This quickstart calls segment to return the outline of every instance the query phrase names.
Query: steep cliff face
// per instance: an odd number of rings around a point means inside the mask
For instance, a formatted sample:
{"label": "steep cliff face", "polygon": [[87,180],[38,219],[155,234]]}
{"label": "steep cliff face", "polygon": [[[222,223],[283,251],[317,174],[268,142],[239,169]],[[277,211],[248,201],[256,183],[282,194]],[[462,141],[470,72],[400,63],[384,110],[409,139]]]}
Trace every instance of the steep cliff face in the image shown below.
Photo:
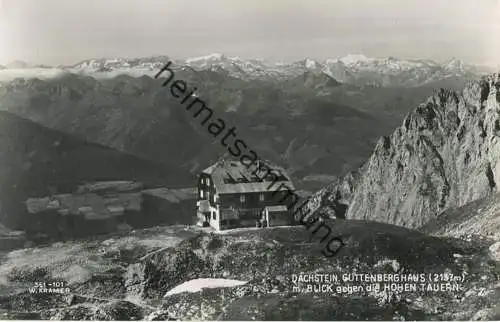
{"label": "steep cliff face", "polygon": [[458,207],[488,195],[496,190],[500,177],[500,73],[485,77],[481,81],[469,83],[460,93],[441,89],[410,113],[392,135],[380,138],[369,160],[355,173],[351,173],[328,186],[311,198],[310,207],[325,212],[330,216],[343,217],[351,219],[370,219],[414,228],[422,225],[448,207]]}

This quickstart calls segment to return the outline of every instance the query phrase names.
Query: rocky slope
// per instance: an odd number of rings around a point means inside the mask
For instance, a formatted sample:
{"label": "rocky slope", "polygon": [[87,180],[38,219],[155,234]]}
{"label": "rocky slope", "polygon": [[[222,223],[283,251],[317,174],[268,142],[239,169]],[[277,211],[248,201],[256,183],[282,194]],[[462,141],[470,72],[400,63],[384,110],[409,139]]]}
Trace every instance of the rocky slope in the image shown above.
{"label": "rocky slope", "polygon": [[324,212],[352,219],[370,219],[410,227],[419,227],[444,210],[453,207],[459,207],[488,195],[497,190],[497,184],[500,178],[500,75],[496,74],[484,78],[480,81],[471,83],[461,92],[441,90],[421,104],[404,119],[403,124],[394,131],[392,135],[380,138],[370,158],[356,173],[351,173],[319,192],[311,201],[311,208],[322,208]]}
{"label": "rocky slope", "polygon": [[[400,227],[384,224],[353,220],[330,222],[335,233],[344,236],[346,245],[334,258],[323,257],[320,236],[311,238],[310,232],[300,227],[240,230],[221,234],[203,232],[193,228],[162,227],[77,242],[58,243],[51,246],[20,250],[9,253],[0,265],[0,312],[3,318],[83,319],[212,320],[375,320],[488,319],[495,318],[495,306],[500,298],[497,284],[500,265],[491,259],[486,243],[476,240],[470,243],[463,243],[458,240],[432,237]],[[348,274],[355,273],[448,273],[466,277],[456,291],[369,291],[364,289],[349,293],[337,291],[336,286],[367,285],[359,282],[337,282],[332,290],[324,293],[305,293],[294,290],[292,286],[320,285],[315,283],[293,283],[293,274]],[[201,278],[220,278],[244,281],[244,285],[227,288],[206,289],[165,296],[167,292],[183,282]],[[65,294],[52,294],[30,293],[29,289],[38,281],[64,281],[69,289]]]}

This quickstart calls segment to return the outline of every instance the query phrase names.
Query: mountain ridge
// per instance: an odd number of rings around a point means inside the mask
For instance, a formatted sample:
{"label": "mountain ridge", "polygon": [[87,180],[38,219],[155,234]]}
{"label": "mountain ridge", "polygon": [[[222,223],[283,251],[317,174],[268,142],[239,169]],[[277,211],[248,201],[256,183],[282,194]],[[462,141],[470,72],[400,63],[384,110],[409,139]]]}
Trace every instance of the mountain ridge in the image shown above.
{"label": "mountain ridge", "polygon": [[344,216],[349,219],[369,219],[414,228],[418,228],[434,218],[443,211],[451,207],[460,207],[489,195],[497,190],[500,179],[500,73],[484,77],[479,81],[470,83],[460,92],[442,89],[408,114],[401,125],[391,135],[380,138],[370,158],[357,171],[349,173],[319,192],[311,198],[309,206],[330,216]]}
{"label": "mountain ridge", "polygon": [[[205,56],[183,59],[172,59],[179,68],[193,68],[197,70],[222,70],[228,72],[231,76],[244,79],[292,78],[308,71],[313,71],[317,73],[324,73],[344,83],[363,85],[386,86],[405,86],[410,87],[421,86],[434,81],[456,76],[470,79],[491,70],[484,67],[475,66],[453,58],[443,62],[437,62],[426,59],[400,59],[392,57],[384,58],[370,58],[363,55],[348,55],[340,58],[326,59],[321,61],[308,58],[292,62],[276,62],[260,59],[243,59],[239,57],[229,57],[221,53],[215,53]],[[136,58],[100,58],[83,60],[75,64],[63,65],[50,68],[41,65],[33,66],[41,70],[52,69],[76,73],[82,73],[92,75],[115,72],[126,73],[138,75],[150,74],[159,70],[170,60],[168,55]],[[32,65],[25,62],[17,61],[7,66],[7,70],[14,68],[29,69]]]}

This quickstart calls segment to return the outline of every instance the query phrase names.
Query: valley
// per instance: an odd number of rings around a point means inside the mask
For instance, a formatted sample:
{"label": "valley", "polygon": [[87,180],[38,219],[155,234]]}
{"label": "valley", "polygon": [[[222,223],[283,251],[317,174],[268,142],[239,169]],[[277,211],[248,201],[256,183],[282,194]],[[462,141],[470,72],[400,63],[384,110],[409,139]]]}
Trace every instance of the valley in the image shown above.
{"label": "valley", "polygon": [[[313,70],[305,70],[300,74],[288,77],[248,79],[235,77],[224,70],[213,70],[212,65],[202,68],[179,65],[176,76],[198,88],[198,97],[241,131],[240,135],[262,156],[289,169],[300,187],[310,193],[322,188],[327,180],[358,167],[371,151],[378,137],[388,134],[399,124],[409,110],[434,92],[433,86],[401,87],[379,87],[368,85],[361,86],[339,82],[327,74]],[[226,150],[213,146],[212,138],[189,117],[175,99],[171,98],[161,85],[162,80],[155,81],[152,77],[162,66],[164,59],[152,59],[142,62],[152,69],[150,74],[135,75],[121,74],[106,78],[100,78],[94,74],[69,73],[49,78],[17,78],[0,86],[0,109],[33,121],[46,127],[74,135],[90,142],[107,146],[151,161],[172,164],[192,173],[213,162]],[[81,72],[92,71],[87,63]],[[470,78],[459,78],[464,83]],[[174,138],[182,138],[182,143]],[[179,153],[171,154],[172,149]]]}

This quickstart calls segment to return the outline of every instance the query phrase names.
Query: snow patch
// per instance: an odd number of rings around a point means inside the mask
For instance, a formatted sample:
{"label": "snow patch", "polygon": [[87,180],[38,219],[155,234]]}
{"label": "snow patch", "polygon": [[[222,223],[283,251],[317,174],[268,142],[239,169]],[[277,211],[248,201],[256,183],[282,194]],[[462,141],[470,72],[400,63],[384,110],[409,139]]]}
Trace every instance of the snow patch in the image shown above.
{"label": "snow patch", "polygon": [[316,68],[317,65],[315,61],[310,59],[306,59],[305,62],[305,67],[309,69],[313,69]]}
{"label": "snow patch", "polygon": [[400,265],[398,261],[394,259],[383,259],[385,260],[380,260],[373,266],[375,267],[379,267],[390,266],[393,270],[394,272],[398,272],[400,268]]}
{"label": "snow patch", "polygon": [[185,62],[189,64],[190,63],[199,61],[212,60],[221,60],[225,58],[225,57],[226,56],[221,53],[212,53],[212,54],[205,56],[190,58],[186,59]]}
{"label": "snow patch", "polygon": [[351,65],[355,64],[359,62],[366,62],[371,60],[373,60],[361,54],[350,54],[341,58],[340,59],[343,63],[347,65]]}
{"label": "snow patch", "polygon": [[340,59],[336,58],[332,59],[327,59],[325,62],[326,65],[341,63]]}
{"label": "snow patch", "polygon": [[91,279],[93,275],[91,269],[88,267],[86,268],[76,264],[72,265],[67,269],[61,272],[59,276],[70,284],[81,283],[85,282]]}
{"label": "snow patch", "polygon": [[185,282],[175,287],[166,293],[164,297],[167,297],[175,294],[179,294],[184,292],[188,292],[193,293],[202,291],[202,289],[207,288],[223,288],[240,286],[245,284],[249,282],[229,279],[211,278],[200,278]]}
{"label": "snow patch", "polygon": [[493,257],[496,261],[500,261],[500,242],[497,242],[493,244],[489,247],[490,254],[491,252],[491,257]]}

